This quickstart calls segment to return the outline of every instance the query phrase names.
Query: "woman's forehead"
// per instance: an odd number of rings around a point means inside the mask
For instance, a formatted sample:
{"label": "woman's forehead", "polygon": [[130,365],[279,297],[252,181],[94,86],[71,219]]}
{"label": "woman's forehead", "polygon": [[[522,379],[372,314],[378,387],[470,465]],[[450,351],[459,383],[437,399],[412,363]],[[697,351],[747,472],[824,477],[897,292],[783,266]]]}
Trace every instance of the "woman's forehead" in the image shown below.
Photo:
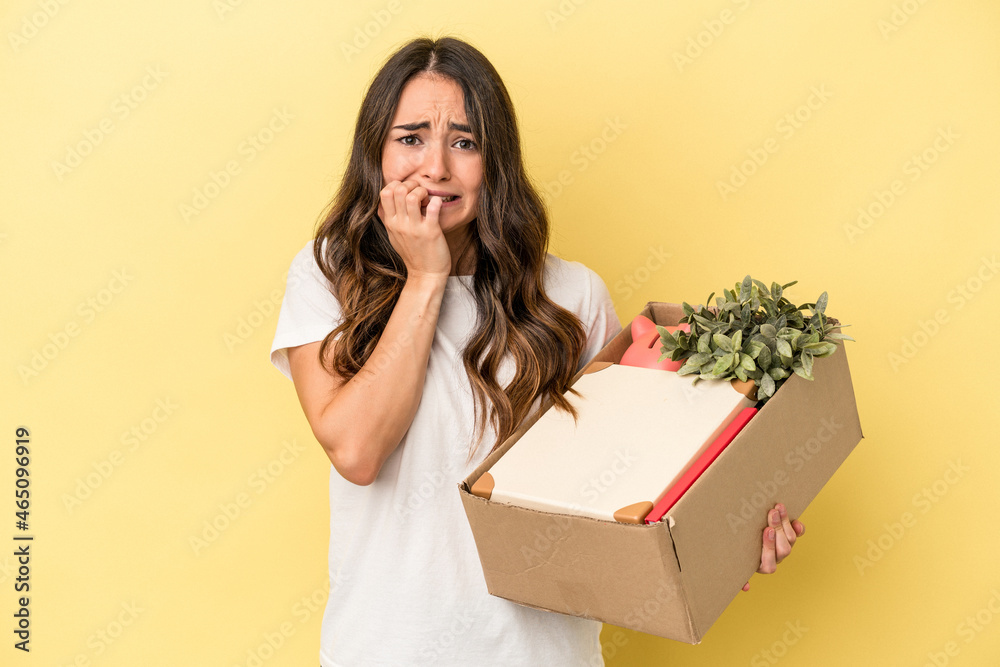
{"label": "woman's forehead", "polygon": [[455,80],[438,75],[422,74],[410,80],[403,88],[393,121],[393,125],[415,122],[421,120],[437,120],[446,121],[451,120],[465,124],[466,118],[462,89]]}

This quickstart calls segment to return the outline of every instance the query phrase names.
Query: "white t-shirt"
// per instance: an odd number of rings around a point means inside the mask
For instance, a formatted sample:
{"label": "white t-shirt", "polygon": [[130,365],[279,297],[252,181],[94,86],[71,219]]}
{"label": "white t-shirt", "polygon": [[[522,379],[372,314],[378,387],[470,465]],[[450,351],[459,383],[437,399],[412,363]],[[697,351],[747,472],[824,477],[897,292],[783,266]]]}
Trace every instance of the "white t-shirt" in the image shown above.
{"label": "white t-shirt", "polygon": [[[526,607],[488,594],[472,534],[456,486],[484,459],[496,438],[490,426],[473,462],[465,463],[473,434],[474,399],[461,359],[464,346],[477,321],[471,276],[450,276],[448,280],[430,353],[423,394],[410,427],[371,485],[359,486],[346,481],[331,465],[329,570],[331,589],[322,624],[320,659],[323,667],[386,666],[545,665],[549,667],[602,665],[599,622]],[[271,362],[289,378],[287,348],[321,340],[340,322],[341,311],[312,255],[312,241],[293,259],[271,351]],[[544,289],[551,300],[579,316],[588,334],[580,368],[621,330],[608,290],[600,277],[584,265],[547,255]],[[497,377],[502,387],[510,381],[513,363],[509,358]]]}

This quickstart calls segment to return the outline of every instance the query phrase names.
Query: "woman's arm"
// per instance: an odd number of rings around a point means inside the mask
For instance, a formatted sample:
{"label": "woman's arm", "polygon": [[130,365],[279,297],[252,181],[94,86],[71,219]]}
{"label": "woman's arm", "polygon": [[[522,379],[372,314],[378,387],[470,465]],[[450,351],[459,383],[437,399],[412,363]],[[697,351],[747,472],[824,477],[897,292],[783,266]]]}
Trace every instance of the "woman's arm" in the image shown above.
{"label": "woman's arm", "polygon": [[287,350],[291,374],[303,410],[315,436],[340,474],[350,482],[361,485],[371,484],[410,426],[422,395],[429,355],[452,262],[448,246],[439,223],[441,197],[432,197],[423,215],[419,209],[428,192],[413,181],[392,181],[380,193],[379,219],[383,221],[392,244],[407,266],[407,278],[396,304],[373,352],[357,374],[346,383],[342,377],[330,373],[318,359],[319,341]]}
{"label": "woman's arm", "polygon": [[350,482],[361,485],[372,484],[385,461],[398,445],[411,423],[422,395],[428,359],[447,277],[419,276],[407,280],[383,333],[370,357],[355,376],[346,382],[338,375],[330,373],[318,360],[319,341],[288,349],[290,369],[299,400],[314,434],[338,472]]}

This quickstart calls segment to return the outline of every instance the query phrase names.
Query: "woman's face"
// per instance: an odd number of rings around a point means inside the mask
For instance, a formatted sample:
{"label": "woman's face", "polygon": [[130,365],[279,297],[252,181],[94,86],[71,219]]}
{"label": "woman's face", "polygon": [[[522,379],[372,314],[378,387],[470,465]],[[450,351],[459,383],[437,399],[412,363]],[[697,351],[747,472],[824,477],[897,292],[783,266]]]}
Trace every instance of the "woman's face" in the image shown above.
{"label": "woman's face", "polygon": [[[394,181],[410,181],[426,189],[430,195],[454,199],[443,202],[438,221],[444,233],[462,228],[476,217],[479,191],[482,180],[482,166],[479,148],[475,143],[466,117],[462,90],[454,80],[431,74],[420,74],[411,79],[403,89],[382,153],[382,171],[385,184]],[[428,200],[422,206],[423,213]]]}

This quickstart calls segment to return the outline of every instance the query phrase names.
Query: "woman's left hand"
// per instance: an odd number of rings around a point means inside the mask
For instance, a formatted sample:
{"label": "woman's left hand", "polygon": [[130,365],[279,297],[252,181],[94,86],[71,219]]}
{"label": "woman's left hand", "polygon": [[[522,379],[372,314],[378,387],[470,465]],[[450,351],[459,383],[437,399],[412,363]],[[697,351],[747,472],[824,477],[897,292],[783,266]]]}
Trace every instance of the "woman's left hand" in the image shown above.
{"label": "woman's left hand", "polygon": [[[779,503],[768,512],[768,524],[763,533],[763,543],[760,568],[756,572],[764,574],[770,574],[775,572],[777,564],[788,556],[797,538],[803,536],[806,527],[798,520],[789,520],[786,508],[783,504]],[[750,586],[749,581],[743,586],[742,591],[748,591]]]}

